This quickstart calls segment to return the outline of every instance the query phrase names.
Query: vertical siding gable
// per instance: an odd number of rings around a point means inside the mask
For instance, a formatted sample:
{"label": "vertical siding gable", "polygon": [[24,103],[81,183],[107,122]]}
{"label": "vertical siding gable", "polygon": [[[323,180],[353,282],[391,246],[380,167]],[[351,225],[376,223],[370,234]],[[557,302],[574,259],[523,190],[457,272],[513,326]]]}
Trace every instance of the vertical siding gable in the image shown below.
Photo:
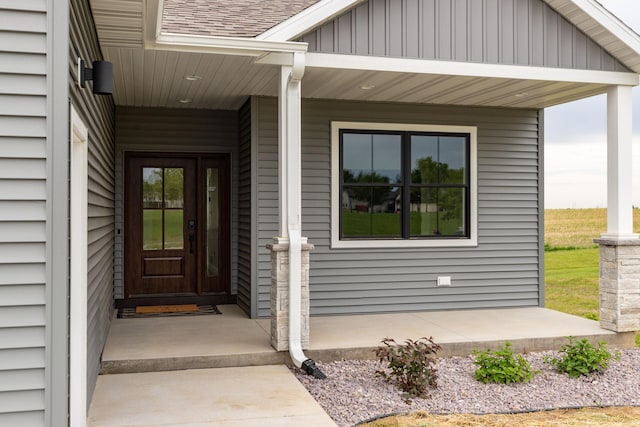
{"label": "vertical siding gable", "polygon": [[316,52],[430,59],[512,65],[542,66],[546,67],[614,71],[628,71],[627,68],[541,0],[369,0],[343,15],[300,37],[298,41],[309,42],[309,51]]}
{"label": "vertical siding gable", "polygon": [[46,229],[47,171],[46,167],[47,145],[47,100],[46,95],[48,66],[47,59],[47,9],[44,2],[0,2],[0,138],[0,425],[36,426],[44,424],[45,402],[45,346],[46,277],[45,273],[47,233]]}

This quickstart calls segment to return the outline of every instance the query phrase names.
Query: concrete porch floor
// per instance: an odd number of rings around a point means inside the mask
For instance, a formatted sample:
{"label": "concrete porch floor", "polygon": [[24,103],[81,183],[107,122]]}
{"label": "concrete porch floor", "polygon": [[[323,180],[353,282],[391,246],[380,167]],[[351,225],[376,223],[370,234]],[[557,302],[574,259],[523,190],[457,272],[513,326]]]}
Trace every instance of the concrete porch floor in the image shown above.
{"label": "concrete porch floor", "polygon": [[[614,347],[625,348],[634,346],[634,333],[617,334],[600,328],[598,322],[539,307],[526,308],[427,312],[366,315],[312,317],[310,321],[310,347],[306,354],[315,360],[330,361],[342,358],[372,359],[374,350],[383,338],[390,337],[400,342],[408,338],[416,339],[425,336],[433,336],[434,340],[443,347],[442,356],[470,354],[474,348],[495,348],[504,344],[505,340],[512,341],[515,350],[521,352],[557,349],[566,342],[566,336],[587,337],[595,341],[604,340]],[[287,352],[276,352],[270,345],[270,319],[249,319],[236,305],[223,305],[219,307],[223,315],[215,315],[127,319],[113,319],[102,359],[102,374],[168,371],[174,370],[283,364],[290,361]]]}
{"label": "concrete porch floor", "polygon": [[[113,319],[103,356],[103,367],[94,392],[87,422],[88,426],[234,426],[336,426],[331,419],[284,365],[289,362],[288,353],[274,351],[270,345],[270,319],[250,320],[236,305],[219,306],[223,314],[215,315],[134,319]],[[494,348],[509,340],[519,352],[560,348],[568,335],[608,341],[612,347],[625,348],[634,346],[634,333],[617,334],[600,328],[597,322],[541,308],[531,308],[321,317],[311,318],[311,348],[305,353],[314,360],[329,361],[340,358],[373,358],[373,351],[384,337],[391,337],[400,342],[407,338],[416,339],[423,336],[432,336],[443,348],[441,355],[467,355],[475,348]]]}

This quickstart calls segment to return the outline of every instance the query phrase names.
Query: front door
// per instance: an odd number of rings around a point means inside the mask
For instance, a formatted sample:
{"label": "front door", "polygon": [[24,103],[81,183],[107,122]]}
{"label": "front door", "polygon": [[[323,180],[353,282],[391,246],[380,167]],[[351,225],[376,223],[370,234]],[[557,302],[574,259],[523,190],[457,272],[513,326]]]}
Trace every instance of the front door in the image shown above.
{"label": "front door", "polygon": [[128,153],[125,157],[125,228],[125,305],[225,302],[214,296],[229,295],[229,225],[228,156],[182,155],[150,155],[146,153]]}

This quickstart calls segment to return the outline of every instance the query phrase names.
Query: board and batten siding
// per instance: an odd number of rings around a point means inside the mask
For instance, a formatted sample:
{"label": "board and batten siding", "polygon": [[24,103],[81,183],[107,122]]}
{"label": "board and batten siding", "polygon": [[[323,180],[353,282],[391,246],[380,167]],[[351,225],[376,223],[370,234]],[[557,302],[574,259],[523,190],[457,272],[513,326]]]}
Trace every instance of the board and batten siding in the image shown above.
{"label": "board and batten siding", "polygon": [[46,249],[47,241],[47,125],[48,25],[47,6],[44,1],[18,2],[0,1],[0,138],[0,426],[37,426],[45,424],[46,353],[47,295]]}
{"label": "board and batten siding", "polygon": [[522,65],[612,71],[630,71],[590,38],[541,0],[368,0],[346,13],[298,39],[309,44],[309,51],[315,52],[414,58],[512,65]]}
{"label": "board and batten siding", "polygon": [[93,95],[90,82],[84,90],[77,85],[77,59],[82,57],[90,67],[91,62],[102,58],[89,6],[87,0],[71,0],[70,7],[69,83],[71,102],[88,129],[88,211],[87,320],[87,404],[90,404],[100,368],[102,352],[106,341],[113,312],[113,292],[114,204],[114,149],[115,145],[114,126],[115,107],[111,96]]}
{"label": "board and batten siding", "polygon": [[231,293],[236,294],[238,287],[238,154],[239,150],[238,139],[238,112],[222,110],[182,109],[116,107],[116,114],[116,227],[115,250],[115,298],[120,299],[124,298],[124,237],[121,232],[124,228],[123,187],[124,151],[214,153],[231,153],[231,219],[232,225],[231,236]]}
{"label": "board and batten siding", "polygon": [[[310,270],[311,313],[315,315],[457,309],[538,306],[543,281],[540,276],[541,214],[540,188],[542,177],[542,161],[539,148],[539,112],[535,110],[461,107],[402,104],[304,100],[302,108],[302,232],[316,248],[311,252]],[[330,249],[331,209],[331,121],[371,122],[478,126],[478,246],[469,248],[353,249]],[[270,255],[265,246],[278,231],[277,146],[277,99],[256,97],[252,110],[258,158],[256,172],[258,273],[256,278],[258,290],[258,313],[260,317],[269,317],[269,295],[271,271]],[[436,287],[437,276],[452,276],[452,287]]]}

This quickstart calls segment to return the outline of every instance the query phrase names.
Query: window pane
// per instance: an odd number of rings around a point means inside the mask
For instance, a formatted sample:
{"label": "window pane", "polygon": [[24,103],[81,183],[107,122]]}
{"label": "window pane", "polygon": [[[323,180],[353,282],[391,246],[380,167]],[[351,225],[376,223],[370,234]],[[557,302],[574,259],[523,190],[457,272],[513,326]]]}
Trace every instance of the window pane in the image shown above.
{"label": "window pane", "polygon": [[370,182],[372,161],[371,134],[351,134],[345,133],[343,136],[342,157],[343,179],[345,183],[364,182]]}
{"label": "window pane", "polygon": [[164,192],[165,198],[165,208],[178,208],[180,209],[184,207],[183,196],[184,187],[183,168],[166,168],[164,172],[165,184]]}
{"label": "window pane", "polygon": [[412,188],[410,194],[410,233],[412,237],[419,236],[435,236],[440,235],[440,231],[438,227],[438,214],[437,189],[431,188]]}
{"label": "window pane", "polygon": [[183,230],[183,209],[166,209],[164,212],[165,216],[164,239],[164,249],[183,249],[184,245]]}
{"label": "window pane", "polygon": [[443,136],[439,138],[440,184],[466,184],[466,175],[465,171],[466,165],[466,138],[461,136]]}
{"label": "window pane", "polygon": [[465,208],[464,203],[465,190],[461,188],[415,188],[411,189],[410,217],[410,230],[412,237],[421,236],[466,236],[464,216]]}
{"label": "window pane", "polygon": [[342,167],[343,179],[345,183],[396,183],[401,181],[401,135],[373,134],[354,134],[344,133],[343,138]]}
{"label": "window pane", "polygon": [[158,209],[162,208],[162,196],[163,174],[162,168],[143,168],[143,208],[149,208]]}
{"label": "window pane", "polygon": [[400,196],[400,188],[382,187],[345,187],[343,192],[342,215],[342,232],[344,237],[399,237],[401,233],[401,217],[398,210],[401,205]]}
{"label": "window pane", "polygon": [[372,177],[371,181],[375,183],[401,183],[401,135],[394,135],[374,134],[372,149],[373,153],[372,172]]}
{"label": "window pane", "polygon": [[438,227],[442,236],[466,236],[464,216],[465,208],[464,204],[465,196],[465,190],[461,188],[440,188],[438,191]]}
{"label": "window pane", "polygon": [[162,250],[162,209],[143,209],[143,250]]}
{"label": "window pane", "polygon": [[438,183],[438,136],[413,135],[411,138],[411,183],[433,184]]}
{"label": "window pane", "polygon": [[210,276],[218,276],[219,245],[218,243],[219,235],[219,193],[218,172],[218,168],[207,168],[207,256],[206,260],[207,268],[207,274]]}

